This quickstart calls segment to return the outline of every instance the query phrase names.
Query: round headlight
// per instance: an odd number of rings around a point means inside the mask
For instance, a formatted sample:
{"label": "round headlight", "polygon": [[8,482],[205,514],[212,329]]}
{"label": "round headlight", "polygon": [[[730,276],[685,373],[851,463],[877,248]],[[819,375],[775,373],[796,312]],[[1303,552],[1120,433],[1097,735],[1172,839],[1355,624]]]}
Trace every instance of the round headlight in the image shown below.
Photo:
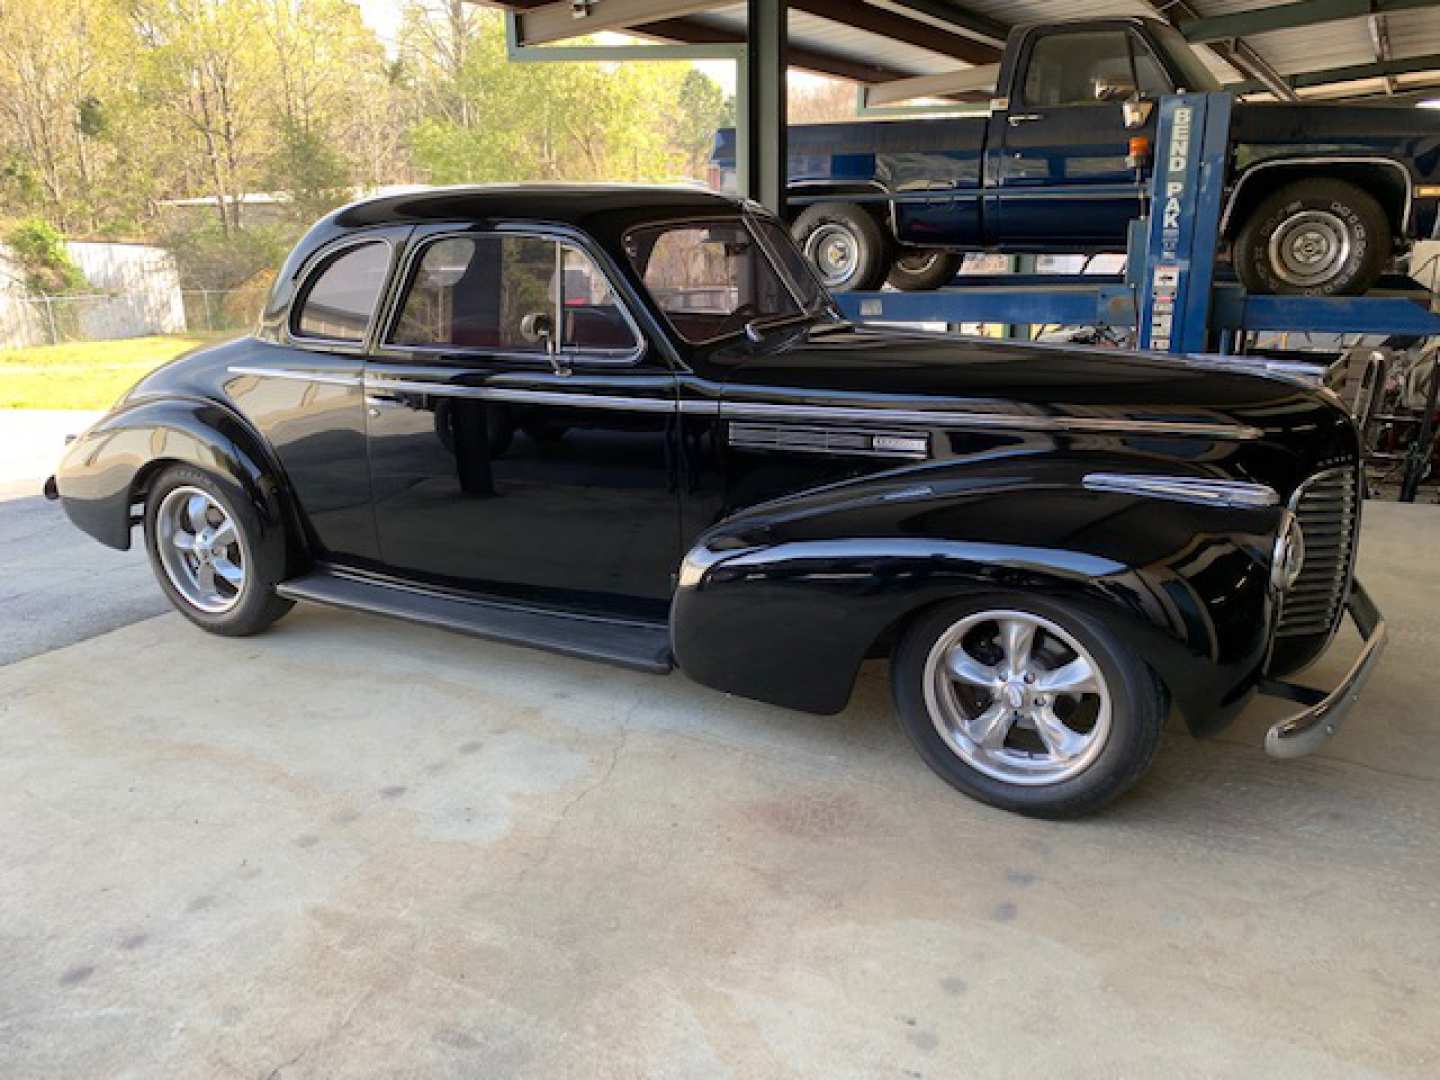
{"label": "round headlight", "polygon": [[1279,592],[1288,591],[1296,583],[1303,569],[1305,549],[1303,534],[1300,524],[1292,514],[1287,513],[1276,540],[1271,566],[1271,584]]}

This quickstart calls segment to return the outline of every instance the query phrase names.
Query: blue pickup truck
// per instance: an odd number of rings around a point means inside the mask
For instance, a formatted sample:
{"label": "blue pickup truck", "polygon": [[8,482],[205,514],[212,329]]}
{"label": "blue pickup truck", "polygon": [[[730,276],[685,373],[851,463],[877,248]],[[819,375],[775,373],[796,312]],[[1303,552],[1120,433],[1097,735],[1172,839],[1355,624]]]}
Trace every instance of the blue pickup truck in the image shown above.
{"label": "blue pickup truck", "polygon": [[[986,250],[1050,253],[1124,252],[1128,221],[1146,212],[1158,97],[1178,91],[1214,91],[1221,87],[1176,30],[1149,18],[1106,18],[1016,27],[998,69],[988,117],[830,123],[789,128],[788,213],[794,235],[833,291],[875,289],[885,282],[906,290],[934,289],[953,279],[964,252]],[[1433,234],[1440,197],[1440,116],[1430,110],[1350,104],[1238,103],[1233,111],[1231,165],[1221,231],[1237,274],[1251,293],[1358,294],[1369,288],[1411,239]],[[735,167],[735,132],[720,131],[713,160],[722,173]]]}

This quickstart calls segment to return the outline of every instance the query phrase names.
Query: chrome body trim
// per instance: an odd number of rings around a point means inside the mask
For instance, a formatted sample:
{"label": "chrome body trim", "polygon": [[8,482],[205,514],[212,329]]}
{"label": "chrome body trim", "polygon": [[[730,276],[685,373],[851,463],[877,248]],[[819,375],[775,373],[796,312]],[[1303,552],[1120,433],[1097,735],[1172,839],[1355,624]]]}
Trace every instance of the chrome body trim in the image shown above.
{"label": "chrome body trim", "polygon": [[229,374],[242,376],[265,377],[324,384],[357,387],[362,386],[362,377],[358,375],[349,375],[331,372],[312,371],[292,368],[250,366],[244,365],[229,365],[226,370]]}
{"label": "chrome body trim", "polygon": [[1346,611],[1355,622],[1364,642],[1360,652],[1344,679],[1328,693],[1297,685],[1266,680],[1260,684],[1261,692],[1307,703],[1308,707],[1272,725],[1265,736],[1265,750],[1270,756],[1283,759],[1299,757],[1312,752],[1335,734],[1368,680],[1388,641],[1386,621],[1358,581],[1353,587],[1347,600]]}
{"label": "chrome body trim", "polygon": [[633,397],[537,389],[488,386],[470,386],[447,383],[399,379],[388,379],[367,375],[364,383],[367,395],[374,396],[390,393],[407,393],[448,397],[457,397],[518,404],[548,404],[557,406],[645,412],[677,412],[677,403],[672,399]]}
{"label": "chrome body trim", "polygon": [[1259,509],[1280,505],[1280,495],[1268,485],[1241,481],[1151,474],[1096,473],[1086,474],[1082,482],[1086,490],[1130,494],[1226,508]]}
{"label": "chrome body trim", "polygon": [[722,419],[776,419],[903,424],[949,427],[1161,436],[1192,436],[1240,440],[1260,439],[1264,433],[1258,428],[1226,422],[1140,420],[1099,417],[1050,416],[990,412],[900,409],[845,406],[818,406],[763,402],[724,401],[717,406]]}
{"label": "chrome body trim", "polygon": [[731,423],[728,432],[728,444],[741,449],[769,450],[842,456],[859,456],[926,460],[930,455],[930,438],[927,432],[879,431],[862,428],[851,428],[743,423]]}
{"label": "chrome body trim", "polygon": [[1323,155],[1319,156],[1298,156],[1268,159],[1250,166],[1242,173],[1227,199],[1220,221],[1219,229],[1222,236],[1227,232],[1234,206],[1241,191],[1250,178],[1267,168],[1313,164],[1365,164],[1380,165],[1398,170],[1404,178],[1406,186],[1406,199],[1401,218],[1401,234],[1408,234],[1415,195],[1414,179],[1404,164],[1391,158],[1360,155]]}

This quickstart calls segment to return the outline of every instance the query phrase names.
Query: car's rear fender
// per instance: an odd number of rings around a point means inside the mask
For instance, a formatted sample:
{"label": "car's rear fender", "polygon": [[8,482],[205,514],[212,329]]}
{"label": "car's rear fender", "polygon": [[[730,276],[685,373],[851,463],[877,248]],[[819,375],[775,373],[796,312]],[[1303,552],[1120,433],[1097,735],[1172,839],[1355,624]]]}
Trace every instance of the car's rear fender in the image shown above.
{"label": "car's rear fender", "polygon": [[[775,514],[748,512],[709,530],[684,561],[671,618],[672,643],[679,665],[698,682],[729,692],[819,714],[844,709],[860,665],[877,643],[892,639],[912,619],[935,603],[999,593],[1032,592],[1072,605],[1100,620],[1155,669],[1194,732],[1220,727],[1245,702],[1264,661],[1273,609],[1269,588],[1269,546],[1281,512],[1278,508],[1221,509],[1031,479],[1029,486],[1007,485],[1000,501],[993,490],[951,495],[930,508],[896,499],[876,504],[872,483],[859,484],[851,505],[837,505],[835,489],[824,495],[824,510],[793,499]],[[1036,506],[1052,507],[1048,529],[1031,512]]]}
{"label": "car's rear fender", "polygon": [[188,464],[234,483],[252,504],[264,529],[289,530],[290,502],[286,496],[283,475],[258,436],[234,411],[209,399],[168,397],[139,399],[120,406],[77,437],[68,447],[55,476],[59,497],[68,516],[78,527],[113,548],[129,549],[134,504],[143,500],[148,483],[168,464]]}

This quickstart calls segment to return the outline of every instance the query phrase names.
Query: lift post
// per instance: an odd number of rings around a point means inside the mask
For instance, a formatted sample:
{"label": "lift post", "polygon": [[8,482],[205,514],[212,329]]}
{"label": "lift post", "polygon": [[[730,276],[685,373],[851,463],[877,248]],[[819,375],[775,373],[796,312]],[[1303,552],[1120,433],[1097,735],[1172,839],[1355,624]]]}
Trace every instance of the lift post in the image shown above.
{"label": "lift post", "polygon": [[1209,347],[1210,318],[1219,221],[1223,206],[1232,100],[1225,92],[1169,95],[1159,105],[1149,224],[1141,282],[1139,343],[1142,348],[1183,353],[1204,352]]}

